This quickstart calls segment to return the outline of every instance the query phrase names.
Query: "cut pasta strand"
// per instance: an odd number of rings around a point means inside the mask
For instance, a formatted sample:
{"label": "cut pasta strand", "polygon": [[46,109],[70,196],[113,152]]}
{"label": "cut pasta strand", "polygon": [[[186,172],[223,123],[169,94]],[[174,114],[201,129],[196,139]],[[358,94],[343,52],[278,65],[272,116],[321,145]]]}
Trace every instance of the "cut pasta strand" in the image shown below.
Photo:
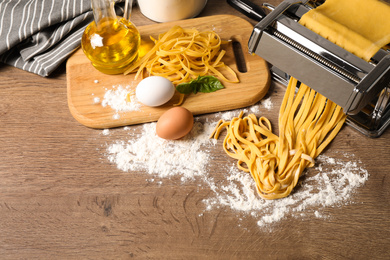
{"label": "cut pasta strand", "polygon": [[238,160],[237,165],[239,169],[250,173],[256,184],[258,194],[265,199],[276,199],[288,196],[296,185],[305,168],[314,166],[315,159],[337,134],[344,122],[346,117],[341,108],[317,93],[315,95],[303,83],[295,95],[297,80],[292,78],[287,88],[279,114],[279,136],[273,134],[269,120],[263,117],[257,118],[253,113],[243,118],[243,113],[229,121],[219,120],[211,136],[217,139],[223,130],[228,130],[223,142],[223,148],[229,156]]}
{"label": "cut pasta strand", "polygon": [[159,35],[158,39],[151,38],[155,44],[153,48],[143,57],[130,66],[125,72],[125,74],[136,72],[135,79],[143,76],[144,70],[150,75],[167,77],[175,85],[189,81],[200,76],[213,75],[226,82],[238,83],[239,80],[234,70],[225,64],[222,59],[227,51],[221,49],[221,45],[228,43],[220,39],[219,35],[212,31],[205,31],[201,32],[195,29],[184,29],[179,26],[174,26],[166,33]]}
{"label": "cut pasta strand", "polygon": [[[295,94],[298,83],[296,78],[291,78],[279,111],[279,137],[273,134],[268,120],[261,118],[257,119],[253,114],[242,119],[242,114],[228,122],[219,122],[212,136],[217,139],[223,129],[228,130],[223,145],[225,152],[230,156],[237,159],[239,168],[251,174],[256,184],[258,193],[265,199],[276,199],[288,196],[297,183],[299,178],[306,167],[313,167],[315,159],[335,137],[345,122],[346,116],[340,107],[304,84],[299,84],[299,90]],[[352,5],[350,0],[329,0],[302,16],[300,23],[355,55],[367,61],[381,48],[389,43],[390,37],[389,19],[377,26],[378,22],[389,16],[390,12],[390,6],[380,1],[370,0],[368,6],[366,0],[354,0]],[[373,19],[365,19],[365,12],[361,13],[361,9],[368,7],[371,14],[376,13]]]}

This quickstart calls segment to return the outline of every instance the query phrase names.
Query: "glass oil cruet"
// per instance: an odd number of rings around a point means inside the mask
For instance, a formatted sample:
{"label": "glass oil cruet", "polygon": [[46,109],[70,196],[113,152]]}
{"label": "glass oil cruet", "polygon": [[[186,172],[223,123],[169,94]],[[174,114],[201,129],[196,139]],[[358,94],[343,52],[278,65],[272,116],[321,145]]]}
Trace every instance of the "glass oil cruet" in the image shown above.
{"label": "glass oil cruet", "polygon": [[123,73],[130,64],[137,60],[140,43],[140,35],[138,30],[130,21],[130,17],[132,5],[132,0],[126,0],[123,17],[117,16],[114,7],[115,3],[114,0],[91,0],[94,17],[94,21],[88,25],[83,34],[81,44],[83,51],[96,69],[106,74],[118,74]]}

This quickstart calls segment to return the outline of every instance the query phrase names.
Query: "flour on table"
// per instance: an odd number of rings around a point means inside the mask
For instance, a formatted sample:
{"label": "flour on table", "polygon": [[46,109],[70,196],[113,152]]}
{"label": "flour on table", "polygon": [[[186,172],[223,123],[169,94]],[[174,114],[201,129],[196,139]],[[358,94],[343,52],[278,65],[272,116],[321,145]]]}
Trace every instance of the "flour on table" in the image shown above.
{"label": "flour on table", "polygon": [[162,139],[157,136],[155,131],[156,123],[143,124],[143,131],[141,135],[126,141],[120,140],[110,145],[107,150],[109,161],[116,164],[119,169],[123,171],[130,171],[143,170],[150,174],[154,174],[162,178],[173,176],[180,176],[183,181],[187,179],[192,179],[197,176],[205,175],[207,172],[207,166],[210,159],[210,155],[207,151],[202,149],[206,145],[211,143],[206,133],[209,133],[209,129],[199,122],[195,122],[192,130],[188,135],[181,139],[175,141]]}
{"label": "flour on table", "polygon": [[108,129],[104,129],[102,132],[102,134],[106,136],[110,134],[110,130]]}
{"label": "flour on table", "polygon": [[[155,132],[155,123],[144,124],[141,133],[137,134],[128,127],[124,130],[128,132],[128,140],[119,140],[109,143],[105,154],[110,162],[115,164],[117,168],[125,172],[129,172],[142,170],[151,176],[150,183],[159,177],[161,185],[164,179],[178,176],[183,182],[190,181],[199,181],[201,186],[212,191],[212,195],[203,201],[206,211],[216,208],[226,207],[255,219],[259,227],[267,227],[290,216],[295,217],[311,216],[321,218],[328,217],[321,211],[327,207],[341,206],[350,202],[353,194],[357,188],[363,185],[368,178],[368,172],[362,166],[351,154],[341,154],[343,159],[335,159],[321,154],[316,160],[316,167],[310,169],[294,190],[288,197],[276,200],[265,200],[257,194],[255,184],[250,174],[239,170],[235,163],[218,166],[219,179],[221,172],[225,174],[223,180],[216,180],[216,169],[212,166],[213,155],[222,148],[223,132],[220,140],[208,139],[219,119],[229,120],[238,115],[241,110],[232,111],[215,113],[215,120],[209,118],[205,120],[200,117],[196,119],[191,133],[182,139],[174,141],[169,141],[159,138]],[[250,107],[245,112],[251,111]]]}
{"label": "flour on table", "polygon": [[261,101],[262,106],[268,110],[272,110],[273,106],[273,101],[272,103],[271,97],[268,97],[268,98]]}
{"label": "flour on table", "polygon": [[250,175],[239,171],[235,165],[230,168],[225,182],[217,185],[210,182],[210,186],[217,195],[216,197],[207,199],[208,210],[221,205],[227,206],[239,212],[250,212],[252,217],[255,217],[259,226],[263,227],[276,222],[288,216],[302,217],[307,214],[311,214],[318,218],[322,218],[326,217],[317,209],[323,209],[327,207],[342,205],[349,202],[354,191],[359,187],[363,185],[368,178],[368,172],[355,161],[336,160],[321,154],[317,159],[318,166],[314,169],[314,176],[306,176],[288,197],[276,200],[265,200],[257,195],[255,184]]}
{"label": "flour on table", "polygon": [[263,109],[264,108],[269,111],[271,111],[273,108],[273,104],[271,98],[272,97],[268,97],[268,98],[262,100],[258,103],[250,107],[249,110],[252,113],[257,115],[261,114],[261,112]]}

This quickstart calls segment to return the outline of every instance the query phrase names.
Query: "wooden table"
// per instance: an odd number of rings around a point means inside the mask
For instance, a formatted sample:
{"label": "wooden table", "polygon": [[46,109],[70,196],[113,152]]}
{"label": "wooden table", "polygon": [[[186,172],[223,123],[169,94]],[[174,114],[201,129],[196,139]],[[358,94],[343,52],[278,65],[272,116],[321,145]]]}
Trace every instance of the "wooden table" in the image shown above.
{"label": "wooden table", "polygon": [[[203,200],[215,196],[208,186],[203,184],[201,180],[183,182],[176,178],[159,179],[141,171],[124,173],[106,159],[105,150],[111,136],[104,136],[103,131],[88,128],[78,123],[70,114],[67,104],[65,64],[61,66],[51,77],[45,78],[8,66],[0,65],[0,254],[2,259],[246,259],[390,259],[390,179],[389,175],[390,135],[389,129],[379,139],[369,139],[346,125],[324,153],[326,157],[344,160],[349,156],[369,173],[369,177],[362,187],[357,188],[345,204],[318,209],[325,217],[315,216],[316,208],[301,212],[302,217],[290,214],[266,228],[258,226],[256,217],[247,212],[239,212],[224,206],[217,206],[207,211]],[[223,180],[226,173],[219,170],[223,166],[235,163],[223,153],[220,140],[213,152],[213,159],[209,166],[212,178]],[[273,109],[260,111],[277,125],[278,108],[284,93],[284,86],[273,82],[267,96],[273,101]],[[220,14],[232,14],[245,17],[221,0],[210,0],[201,16]],[[141,15],[136,6],[133,11],[133,22],[139,26],[154,23]],[[127,138],[128,133],[122,129],[114,129],[115,139]],[[143,126],[133,126],[130,131],[141,132]],[[315,174],[316,170],[311,167],[307,174]],[[202,121],[216,116],[204,115]],[[280,0],[268,1],[276,5]]]}

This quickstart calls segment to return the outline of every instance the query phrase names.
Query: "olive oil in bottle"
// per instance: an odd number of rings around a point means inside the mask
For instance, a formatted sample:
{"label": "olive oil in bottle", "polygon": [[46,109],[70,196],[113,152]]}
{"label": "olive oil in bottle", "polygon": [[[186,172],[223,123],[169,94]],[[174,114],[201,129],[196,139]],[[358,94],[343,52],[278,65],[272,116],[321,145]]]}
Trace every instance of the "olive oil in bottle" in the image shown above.
{"label": "olive oil in bottle", "polygon": [[[92,0],[92,8],[94,12],[95,21],[88,25],[83,34],[81,44],[83,50],[85,54],[92,63],[93,66],[100,71],[106,74],[116,74],[123,73],[128,66],[138,58],[138,51],[140,44],[140,35],[138,30],[130,21],[127,17],[122,17],[116,16],[114,8],[114,0]],[[129,9],[131,8],[131,4],[126,3]],[[129,11],[124,14],[128,16]]]}

